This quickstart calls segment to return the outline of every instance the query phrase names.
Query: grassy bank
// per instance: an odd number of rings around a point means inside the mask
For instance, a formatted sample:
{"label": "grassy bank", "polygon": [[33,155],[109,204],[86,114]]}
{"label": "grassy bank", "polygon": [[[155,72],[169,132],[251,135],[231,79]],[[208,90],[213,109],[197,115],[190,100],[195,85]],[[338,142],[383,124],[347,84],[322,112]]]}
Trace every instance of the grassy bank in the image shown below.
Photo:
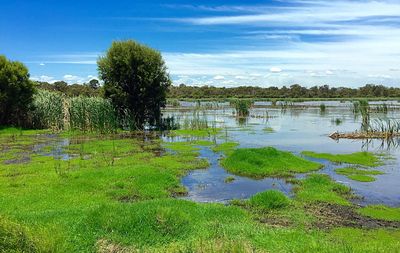
{"label": "grassy bank", "polygon": [[[400,246],[400,234],[398,230],[382,227],[374,227],[367,230],[360,226],[351,227],[332,221],[331,213],[321,211],[322,206],[328,204],[336,208],[353,208],[349,199],[351,195],[349,188],[333,181],[326,175],[313,174],[303,179],[292,181],[295,186],[294,195],[289,198],[279,191],[268,191],[257,194],[247,200],[228,205],[207,203],[202,204],[176,198],[185,194],[186,190],[181,183],[181,177],[192,170],[206,168],[208,164],[207,160],[198,158],[199,146],[209,146],[217,152],[225,152],[229,165],[241,162],[239,167],[256,176],[275,175],[318,170],[320,165],[289,153],[271,148],[257,149],[237,149],[237,144],[229,142],[217,145],[207,139],[170,143],[164,142],[158,138],[142,134],[126,136],[110,135],[95,136],[87,135],[71,135],[60,137],[46,135],[41,131],[7,129],[0,131],[0,252],[396,252]],[[374,221],[373,215],[368,212],[370,223]],[[330,220],[329,226],[323,225],[326,220]],[[65,144],[66,137],[69,143]]]}

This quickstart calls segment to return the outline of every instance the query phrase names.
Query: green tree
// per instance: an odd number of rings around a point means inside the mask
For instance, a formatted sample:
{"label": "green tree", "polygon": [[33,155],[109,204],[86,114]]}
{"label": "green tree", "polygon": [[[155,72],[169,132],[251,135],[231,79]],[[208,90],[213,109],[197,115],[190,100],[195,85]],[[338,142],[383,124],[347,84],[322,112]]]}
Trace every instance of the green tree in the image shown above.
{"label": "green tree", "polygon": [[14,61],[10,61],[4,56],[0,56],[0,125],[9,125],[24,126],[27,122],[28,112],[32,103],[33,96],[35,89],[33,83],[29,79],[29,75],[28,70],[22,63]]}
{"label": "green tree", "polygon": [[111,48],[107,51],[106,55],[98,60],[99,77],[104,81],[104,94],[106,98],[110,98],[112,102],[116,107],[120,116],[128,115],[130,120],[131,126],[138,128],[142,128],[147,124],[153,126],[161,122],[161,108],[165,106],[166,102],[166,94],[171,82],[165,64],[160,53],[155,50],[131,40],[113,42]]}

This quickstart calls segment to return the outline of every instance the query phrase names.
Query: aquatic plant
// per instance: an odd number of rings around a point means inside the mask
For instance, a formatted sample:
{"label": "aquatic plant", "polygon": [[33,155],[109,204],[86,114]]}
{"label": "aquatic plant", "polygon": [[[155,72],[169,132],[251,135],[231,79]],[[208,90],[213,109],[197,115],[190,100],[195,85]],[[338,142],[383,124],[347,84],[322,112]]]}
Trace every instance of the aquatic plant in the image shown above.
{"label": "aquatic plant", "polygon": [[361,169],[357,168],[349,167],[345,167],[347,168],[339,168],[334,171],[338,174],[344,175],[353,180],[363,182],[370,182],[375,181],[375,178],[370,175],[377,175],[384,174],[383,172],[376,170]]}
{"label": "aquatic plant", "polygon": [[34,108],[32,114],[32,125],[36,128],[42,129],[47,128],[57,131],[64,129],[65,114],[66,108],[65,98],[60,94],[54,92],[50,92],[45,90],[38,90],[38,92],[34,95],[33,100],[33,106]]}
{"label": "aquatic plant", "polygon": [[241,99],[237,99],[230,101],[231,107],[232,105],[235,109],[236,113],[236,117],[246,117],[249,115],[251,106],[253,105],[253,101],[249,100]]}
{"label": "aquatic plant", "polygon": [[86,97],[81,96],[72,98],[68,101],[69,107],[68,106],[69,120],[69,129],[74,130],[78,130],[84,132],[88,131],[91,132],[98,131],[102,133],[107,133],[114,132],[118,126],[118,122],[114,108],[110,101],[102,98],[90,97]]}
{"label": "aquatic plant", "polygon": [[357,152],[349,154],[337,154],[323,153],[319,153],[308,151],[303,151],[302,154],[309,157],[328,160],[337,163],[344,163],[355,164],[373,167],[381,165],[382,163],[378,156],[370,152]]}
{"label": "aquatic plant", "polygon": [[319,107],[320,107],[320,111],[321,113],[325,113],[326,109],[326,105],[323,103],[321,103]]}

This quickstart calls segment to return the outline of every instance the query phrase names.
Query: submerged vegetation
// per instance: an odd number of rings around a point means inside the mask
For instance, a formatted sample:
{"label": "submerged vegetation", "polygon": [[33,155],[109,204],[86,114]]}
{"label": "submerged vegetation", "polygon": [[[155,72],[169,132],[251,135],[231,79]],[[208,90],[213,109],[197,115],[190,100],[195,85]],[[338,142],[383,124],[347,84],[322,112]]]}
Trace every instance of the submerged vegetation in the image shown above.
{"label": "submerged vegetation", "polygon": [[370,182],[375,181],[375,178],[371,176],[374,175],[379,175],[384,174],[383,172],[376,170],[363,169],[359,168],[348,167],[344,168],[339,168],[334,171],[339,174],[344,175],[353,180],[364,182]]}
{"label": "submerged vegetation", "polygon": [[378,156],[372,153],[368,152],[359,152],[348,154],[335,154],[323,153],[319,153],[308,151],[303,151],[302,154],[308,157],[312,157],[312,158],[328,160],[337,163],[344,163],[361,165],[374,167],[377,166],[381,165],[382,163]]}

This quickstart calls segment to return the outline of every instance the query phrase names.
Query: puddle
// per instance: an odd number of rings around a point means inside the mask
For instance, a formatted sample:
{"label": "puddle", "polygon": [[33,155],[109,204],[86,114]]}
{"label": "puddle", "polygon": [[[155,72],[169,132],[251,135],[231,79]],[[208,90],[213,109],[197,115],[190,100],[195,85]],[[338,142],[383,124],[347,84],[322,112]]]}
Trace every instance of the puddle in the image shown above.
{"label": "puddle", "polygon": [[[279,190],[290,196],[291,194],[292,185],[287,183],[281,179],[267,178],[259,180],[234,175],[229,173],[220,166],[219,163],[220,154],[213,152],[209,147],[201,147],[200,154],[200,158],[205,158],[209,160],[210,164],[209,168],[191,171],[189,174],[182,178],[182,184],[188,189],[188,195],[183,198],[199,202],[218,202],[225,203],[233,199],[246,199],[257,193],[271,189]],[[231,182],[225,182],[226,177],[233,177],[236,179]]]}

